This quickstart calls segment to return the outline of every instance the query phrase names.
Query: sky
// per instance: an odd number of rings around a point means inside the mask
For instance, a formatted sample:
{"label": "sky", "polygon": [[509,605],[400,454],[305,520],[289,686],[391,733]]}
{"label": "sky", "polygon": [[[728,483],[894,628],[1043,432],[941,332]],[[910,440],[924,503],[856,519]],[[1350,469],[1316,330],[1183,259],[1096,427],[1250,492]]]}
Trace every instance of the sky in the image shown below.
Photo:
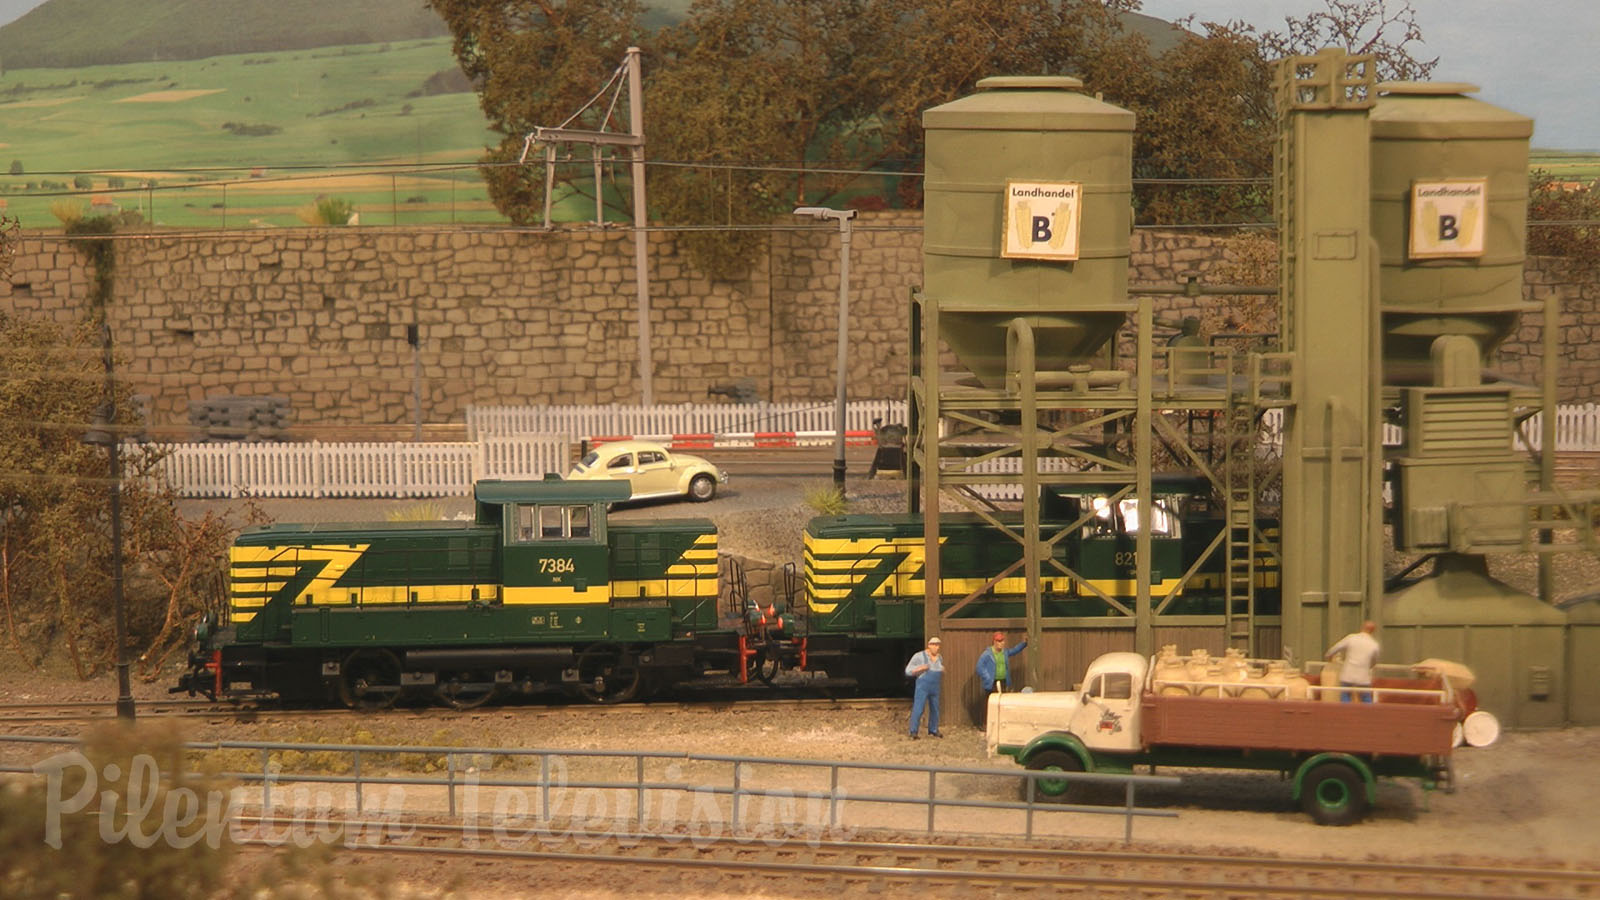
{"label": "sky", "polygon": [[[1432,80],[1470,82],[1483,88],[1477,98],[1535,119],[1534,145],[1541,148],[1600,151],[1600,104],[1595,103],[1594,86],[1600,83],[1600,3],[1596,0],[1411,0],[1424,40],[1416,56],[1441,58]],[[1173,20],[1194,13],[1199,21],[1242,20],[1260,28],[1282,29],[1285,16],[1301,16],[1322,6],[1322,0],[1143,0],[1144,13]],[[43,0],[0,0],[0,24],[11,22]]]}
{"label": "sky", "polygon": [[[1430,80],[1468,82],[1482,87],[1476,98],[1535,119],[1534,146],[1539,148],[1600,151],[1600,103],[1596,102],[1595,87],[1600,81],[1600,3],[1595,0],[1410,0],[1424,41],[1413,55],[1420,59],[1440,58]],[[1197,22],[1241,20],[1262,29],[1282,30],[1285,16],[1299,17],[1323,7],[1321,0],[1143,0],[1143,13],[1171,20],[1195,13]]]}
{"label": "sky", "polygon": [[6,24],[16,19],[29,10],[41,4],[42,0],[0,0],[0,25]]}

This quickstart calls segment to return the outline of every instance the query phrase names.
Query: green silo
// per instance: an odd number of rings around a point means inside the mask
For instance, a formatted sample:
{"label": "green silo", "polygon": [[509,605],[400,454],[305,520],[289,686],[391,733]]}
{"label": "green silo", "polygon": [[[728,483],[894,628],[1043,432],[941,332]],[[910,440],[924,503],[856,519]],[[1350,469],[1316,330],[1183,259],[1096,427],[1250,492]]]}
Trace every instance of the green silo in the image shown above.
{"label": "green silo", "polygon": [[1132,217],[1131,200],[1132,113],[1082,93],[1078,78],[1044,77],[989,77],[978,82],[978,92],[924,112],[926,136],[924,295],[939,301],[945,317],[942,335],[960,361],[987,387],[999,387],[1004,372],[1006,323],[1024,315],[1038,333],[1038,370],[1058,371],[1087,362],[1103,348],[1136,305],[1128,301],[1126,286]]}
{"label": "green silo", "polygon": [[1379,637],[1384,661],[1410,662],[1432,657],[1465,662],[1478,677],[1474,687],[1480,707],[1494,714],[1508,728],[1554,727],[1562,724],[1567,717],[1566,616],[1559,610],[1488,575],[1485,557],[1443,553],[1435,559],[1435,573],[1408,587],[1384,596]]}
{"label": "green silo", "polygon": [[1572,604],[1567,610],[1568,624],[1567,658],[1569,667],[1568,680],[1570,687],[1566,719],[1570,724],[1587,725],[1600,725],[1600,599],[1590,597]]}
{"label": "green silo", "polygon": [[1388,82],[1377,85],[1379,97],[1371,113],[1372,222],[1380,254],[1380,302],[1383,319],[1384,383],[1389,384],[1431,384],[1433,341],[1441,335],[1461,335],[1472,339],[1484,359],[1515,329],[1522,300],[1528,182],[1527,163],[1533,120],[1466,96],[1479,88],[1463,83]]}

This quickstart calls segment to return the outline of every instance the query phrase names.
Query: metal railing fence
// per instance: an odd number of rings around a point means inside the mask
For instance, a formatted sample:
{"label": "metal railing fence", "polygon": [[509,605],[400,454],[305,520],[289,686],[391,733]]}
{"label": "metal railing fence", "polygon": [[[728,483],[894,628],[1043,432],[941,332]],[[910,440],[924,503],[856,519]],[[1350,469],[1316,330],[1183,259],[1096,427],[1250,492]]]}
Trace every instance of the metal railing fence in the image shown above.
{"label": "metal railing fence", "polygon": [[[634,750],[569,750],[491,747],[407,746],[240,741],[185,743],[190,753],[250,752],[260,765],[249,771],[207,772],[210,778],[260,784],[259,805],[263,813],[274,807],[273,791],[295,784],[344,785],[353,788],[353,813],[365,813],[364,789],[383,785],[443,788],[447,816],[461,816],[463,792],[491,788],[534,790],[539,801],[531,806],[542,824],[557,820],[552,794],[570,791],[604,791],[633,797],[632,826],[642,834],[652,825],[673,827],[691,824],[680,820],[649,821],[647,797],[661,792],[727,798],[731,809],[726,823],[737,831],[747,818],[745,804],[756,799],[790,801],[803,796],[826,808],[826,822],[761,823],[836,828],[863,825],[910,830],[902,825],[846,821],[842,811],[847,803],[920,808],[925,812],[921,829],[927,833],[997,833],[995,823],[986,821],[981,832],[939,827],[939,810],[1023,812],[1022,838],[1035,838],[1035,815],[1073,813],[1124,818],[1124,842],[1133,841],[1133,822],[1140,817],[1177,818],[1177,812],[1137,806],[1137,789],[1175,786],[1181,780],[1171,776],[1062,772],[763,757]],[[1103,806],[1049,802],[1039,796],[1038,780],[1121,787],[1123,803]],[[842,785],[844,773],[869,772],[925,777],[925,790],[914,793],[853,794]],[[1022,787],[1020,801],[941,792],[941,778],[991,778]],[[698,784],[649,778],[646,762],[725,767],[725,781]],[[288,753],[349,755],[349,773],[285,772],[281,758]],[[567,768],[574,759],[626,762],[630,776],[615,780],[568,780]],[[479,771],[484,761],[501,758],[538,761],[537,778],[486,778]],[[78,746],[76,738],[4,735],[0,744]],[[438,757],[443,757],[443,775],[396,775],[387,773]],[[26,766],[0,763],[0,773],[43,774],[52,758]],[[805,773],[826,773],[826,788],[799,790],[792,786],[805,782]],[[759,780],[753,775],[757,767],[778,773]],[[375,774],[373,757],[388,758]],[[761,780],[791,787],[761,787]]]}

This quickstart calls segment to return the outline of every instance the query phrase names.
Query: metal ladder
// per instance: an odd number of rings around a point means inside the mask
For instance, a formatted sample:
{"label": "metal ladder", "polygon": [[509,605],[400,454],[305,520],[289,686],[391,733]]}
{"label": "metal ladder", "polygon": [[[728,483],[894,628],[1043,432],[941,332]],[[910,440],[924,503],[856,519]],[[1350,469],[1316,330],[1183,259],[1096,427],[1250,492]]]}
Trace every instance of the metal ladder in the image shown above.
{"label": "metal ladder", "polygon": [[1250,652],[1253,644],[1253,620],[1256,578],[1255,525],[1256,467],[1255,463],[1256,419],[1254,406],[1245,398],[1231,398],[1227,409],[1224,471],[1225,495],[1224,526],[1226,530],[1224,586],[1225,618],[1228,646]]}
{"label": "metal ladder", "polygon": [[1280,352],[1251,353],[1245,358],[1244,391],[1230,387],[1224,438],[1224,462],[1226,550],[1224,581],[1226,627],[1229,645],[1253,654],[1258,535],[1255,524],[1256,501],[1259,490],[1257,448],[1260,414],[1270,408],[1283,409],[1291,405],[1292,355]]}

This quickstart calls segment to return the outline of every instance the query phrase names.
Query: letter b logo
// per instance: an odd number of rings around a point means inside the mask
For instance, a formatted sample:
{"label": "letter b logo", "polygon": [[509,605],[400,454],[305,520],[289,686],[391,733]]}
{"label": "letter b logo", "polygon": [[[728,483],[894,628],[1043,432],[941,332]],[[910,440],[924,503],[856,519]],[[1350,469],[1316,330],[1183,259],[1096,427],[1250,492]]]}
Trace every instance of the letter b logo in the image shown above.
{"label": "letter b logo", "polygon": [[1046,242],[1049,241],[1052,235],[1050,218],[1043,216],[1032,216],[1032,227],[1031,240],[1036,243]]}
{"label": "letter b logo", "polygon": [[1457,217],[1453,215],[1440,215],[1438,219],[1438,240],[1442,242],[1457,239],[1460,235]]}

